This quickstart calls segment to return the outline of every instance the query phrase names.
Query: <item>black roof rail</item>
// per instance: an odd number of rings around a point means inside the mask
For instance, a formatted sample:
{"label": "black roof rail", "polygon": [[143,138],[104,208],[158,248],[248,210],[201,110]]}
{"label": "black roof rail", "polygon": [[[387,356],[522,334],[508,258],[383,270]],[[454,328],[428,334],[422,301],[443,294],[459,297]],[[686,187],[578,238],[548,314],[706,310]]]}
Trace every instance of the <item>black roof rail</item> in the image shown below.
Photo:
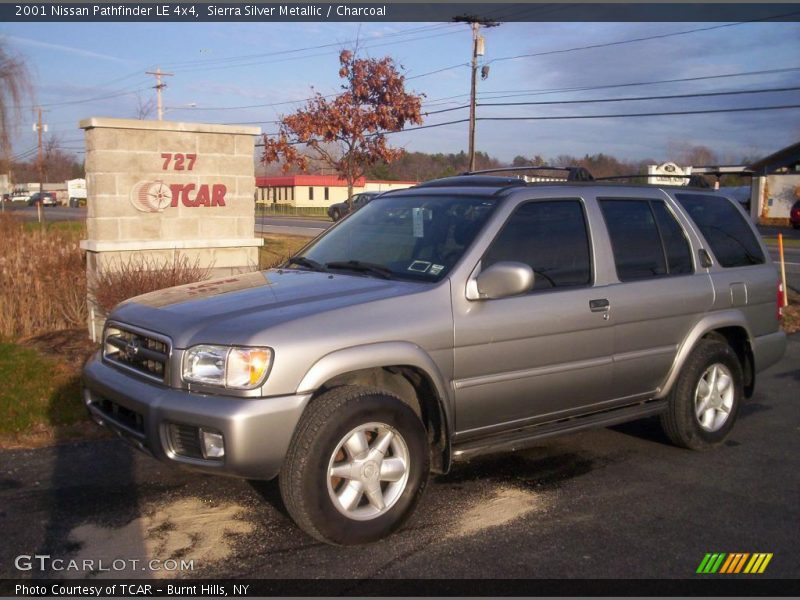
{"label": "black roof rail", "polygon": [[566,167],[544,166],[527,166],[523,167],[512,167],[496,168],[464,172],[461,176],[471,176],[502,172],[515,171],[557,171],[568,172],[567,181],[593,181],[594,179],[590,172],[586,169],[582,167]]}
{"label": "black roof rail", "polygon": [[416,187],[472,187],[476,186],[483,187],[498,187],[523,186],[527,184],[523,179],[516,177],[501,177],[466,175],[455,176],[436,179],[420,183]]}

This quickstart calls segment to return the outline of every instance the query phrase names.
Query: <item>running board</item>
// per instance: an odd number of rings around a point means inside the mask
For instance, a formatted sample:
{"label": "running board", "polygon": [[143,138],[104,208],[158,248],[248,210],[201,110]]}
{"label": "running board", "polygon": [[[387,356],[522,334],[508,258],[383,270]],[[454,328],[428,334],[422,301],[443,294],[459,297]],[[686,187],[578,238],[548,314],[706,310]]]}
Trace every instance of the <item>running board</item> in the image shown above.
{"label": "running board", "polygon": [[534,425],[454,445],[452,455],[454,461],[465,461],[482,454],[523,449],[535,441],[548,437],[578,431],[583,429],[604,427],[642,418],[660,413],[667,407],[667,401],[663,399],[654,399],[638,404]]}

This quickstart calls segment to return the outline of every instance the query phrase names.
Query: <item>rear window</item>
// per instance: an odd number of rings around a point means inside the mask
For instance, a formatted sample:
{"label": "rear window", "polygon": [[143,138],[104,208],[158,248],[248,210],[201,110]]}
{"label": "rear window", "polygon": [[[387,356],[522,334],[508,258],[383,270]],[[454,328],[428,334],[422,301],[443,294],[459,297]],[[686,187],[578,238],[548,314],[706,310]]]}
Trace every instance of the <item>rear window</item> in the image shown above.
{"label": "rear window", "polygon": [[729,200],[723,197],[699,194],[679,194],[676,198],[699,228],[720,265],[727,268],[761,264],[765,263],[765,258],[755,235],[743,216]]}

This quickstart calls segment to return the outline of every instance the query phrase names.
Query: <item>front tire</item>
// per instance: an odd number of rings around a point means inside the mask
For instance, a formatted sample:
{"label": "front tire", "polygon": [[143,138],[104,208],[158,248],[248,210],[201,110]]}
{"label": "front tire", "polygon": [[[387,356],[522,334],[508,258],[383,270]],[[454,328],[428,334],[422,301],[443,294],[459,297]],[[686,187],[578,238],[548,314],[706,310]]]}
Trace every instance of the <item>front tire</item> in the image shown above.
{"label": "front tire", "polygon": [[711,339],[703,339],[689,356],[668,397],[668,408],[661,416],[661,424],[666,434],[675,445],[695,450],[704,450],[721,444],[733,428],[743,395],[743,378],[742,367],[736,354],[727,343]]}
{"label": "front tire", "polygon": [[335,223],[336,222],[341,219],[341,215],[339,210],[338,209],[334,209],[332,213],[332,219]]}
{"label": "front tire", "polygon": [[310,403],[298,424],[279,478],[281,493],[286,508],[299,527],[312,536],[324,542],[343,545],[369,543],[381,539],[399,528],[412,512],[423,493],[429,475],[429,451],[425,428],[416,413],[398,397],[378,389],[358,386],[342,386],[324,393]]}

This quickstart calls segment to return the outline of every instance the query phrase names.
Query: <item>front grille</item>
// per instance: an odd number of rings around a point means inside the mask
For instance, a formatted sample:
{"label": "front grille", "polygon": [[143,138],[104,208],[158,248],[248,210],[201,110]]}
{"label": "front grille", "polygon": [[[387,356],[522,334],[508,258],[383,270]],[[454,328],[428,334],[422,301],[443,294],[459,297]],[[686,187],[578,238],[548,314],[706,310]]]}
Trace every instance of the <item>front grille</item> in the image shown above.
{"label": "front grille", "polygon": [[200,431],[198,427],[187,425],[171,423],[168,428],[170,443],[175,454],[189,458],[204,459],[200,437]]}
{"label": "front grille", "polygon": [[170,352],[170,343],[168,339],[160,335],[133,329],[121,325],[111,324],[106,329],[105,334],[104,357],[106,361],[125,369],[137,372],[160,382],[166,382],[168,363]]}
{"label": "front grille", "polygon": [[94,395],[90,404],[102,413],[102,414],[110,420],[120,424],[137,433],[144,434],[144,423],[143,416],[137,412],[127,408],[101,396]]}

